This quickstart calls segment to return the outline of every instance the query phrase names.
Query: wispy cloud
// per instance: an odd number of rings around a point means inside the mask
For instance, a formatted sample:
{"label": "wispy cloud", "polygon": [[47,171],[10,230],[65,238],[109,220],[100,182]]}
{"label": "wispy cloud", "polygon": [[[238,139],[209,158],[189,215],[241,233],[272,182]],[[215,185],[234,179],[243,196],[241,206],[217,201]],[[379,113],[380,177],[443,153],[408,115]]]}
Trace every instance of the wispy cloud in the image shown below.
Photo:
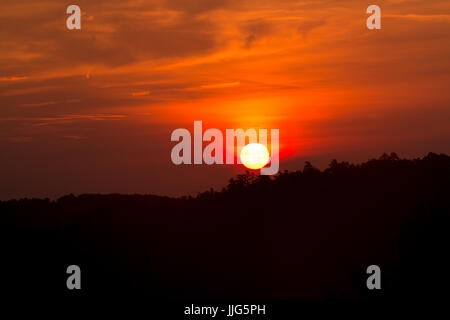
{"label": "wispy cloud", "polygon": [[6,82],[19,81],[28,79],[28,77],[26,76],[19,77],[15,76],[10,76],[12,77],[0,77],[0,82]]}
{"label": "wispy cloud", "polygon": [[220,83],[204,85],[199,86],[198,89],[213,89],[224,88],[235,87],[240,85],[240,82],[238,81],[235,82],[221,83]]}
{"label": "wispy cloud", "polygon": [[46,101],[48,102],[34,103],[28,103],[20,104],[20,106],[25,107],[36,107],[52,105],[59,103],[58,101]]}
{"label": "wispy cloud", "polygon": [[138,92],[133,92],[132,95],[133,97],[140,96],[146,96],[150,94],[150,91],[142,91]]}
{"label": "wispy cloud", "polygon": [[450,14],[385,14],[384,17],[391,18],[395,18],[412,20],[419,21],[443,21],[450,22]]}
{"label": "wispy cloud", "polygon": [[84,115],[73,114],[69,115],[60,116],[52,117],[8,117],[0,118],[0,121],[5,121],[32,122],[36,126],[43,126],[50,125],[71,123],[77,121],[94,121],[117,120],[124,119],[128,115],[116,114],[86,114]]}
{"label": "wispy cloud", "polygon": [[60,104],[66,104],[73,103],[81,101],[81,99],[68,99],[70,100],[51,101],[47,101],[36,103],[25,103],[19,104],[19,106],[24,107],[37,107],[53,105]]}

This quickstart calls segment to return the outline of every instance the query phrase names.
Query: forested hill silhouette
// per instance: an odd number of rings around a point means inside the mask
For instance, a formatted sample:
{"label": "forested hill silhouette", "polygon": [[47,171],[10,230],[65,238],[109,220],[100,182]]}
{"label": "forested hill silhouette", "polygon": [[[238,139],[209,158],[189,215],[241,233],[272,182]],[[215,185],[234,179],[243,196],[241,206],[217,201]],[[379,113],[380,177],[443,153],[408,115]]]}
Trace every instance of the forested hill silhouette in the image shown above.
{"label": "forested hill silhouette", "polygon": [[[333,160],[323,172],[307,162],[302,170],[281,173],[274,177],[246,174],[237,176],[221,191],[210,190],[195,197],[172,198],[148,195],[67,195],[55,201],[34,199],[13,200],[0,203],[3,291],[22,295],[27,293],[50,294],[114,295],[121,296],[141,293],[158,298],[237,298],[267,299],[412,298],[448,297],[449,280],[450,208],[450,156],[430,153],[422,159],[404,160],[393,153],[358,165]],[[82,272],[82,290],[75,292],[66,289],[66,267],[73,264],[80,265]],[[368,291],[366,268],[374,264],[381,266],[381,291]]]}

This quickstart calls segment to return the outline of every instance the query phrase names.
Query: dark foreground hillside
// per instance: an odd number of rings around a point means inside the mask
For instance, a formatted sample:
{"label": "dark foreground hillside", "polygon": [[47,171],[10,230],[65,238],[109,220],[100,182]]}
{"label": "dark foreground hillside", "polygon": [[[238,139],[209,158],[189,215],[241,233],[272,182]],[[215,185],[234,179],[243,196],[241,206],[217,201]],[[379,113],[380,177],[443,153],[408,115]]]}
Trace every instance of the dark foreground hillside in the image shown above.
{"label": "dark foreground hillside", "polygon": [[[450,156],[430,154],[422,159],[402,160],[392,153],[357,166],[333,161],[324,172],[307,163],[302,171],[281,173],[274,178],[249,175],[238,176],[221,192],[210,191],[193,198],[178,199],[145,195],[69,195],[54,201],[36,199],[0,202],[2,291],[7,293],[65,295],[81,294],[93,297],[103,295],[127,296],[141,294],[161,298],[338,299],[347,298],[449,298],[450,283]],[[66,289],[66,267],[72,264],[80,265],[82,272],[82,290],[77,293]],[[366,286],[366,268],[373,264],[380,265],[382,274],[380,291],[369,291]]]}

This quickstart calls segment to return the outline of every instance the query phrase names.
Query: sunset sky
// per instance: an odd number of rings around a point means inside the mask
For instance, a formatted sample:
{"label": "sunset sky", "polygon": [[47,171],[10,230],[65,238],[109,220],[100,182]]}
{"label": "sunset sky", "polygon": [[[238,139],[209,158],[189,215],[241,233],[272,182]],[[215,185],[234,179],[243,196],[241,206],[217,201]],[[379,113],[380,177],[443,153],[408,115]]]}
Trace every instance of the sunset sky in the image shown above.
{"label": "sunset sky", "polygon": [[[242,166],[174,166],[170,160],[171,132],[179,127],[193,130],[193,120],[202,120],[204,128],[280,128],[281,170],[302,168],[305,159],[322,168],[332,159],[360,162],[394,150],[402,157],[418,157],[430,152],[450,153],[450,0],[390,0],[369,2],[356,0],[238,0],[139,0],[77,1],[45,0],[1,0],[0,16],[0,200],[24,197],[57,197],[69,193],[151,193],[163,195],[181,195],[224,186],[230,177],[243,171]],[[66,29],[66,8],[71,4],[80,5],[82,12],[82,30]],[[382,14],[382,30],[366,29],[366,8],[371,4],[380,5]]]}

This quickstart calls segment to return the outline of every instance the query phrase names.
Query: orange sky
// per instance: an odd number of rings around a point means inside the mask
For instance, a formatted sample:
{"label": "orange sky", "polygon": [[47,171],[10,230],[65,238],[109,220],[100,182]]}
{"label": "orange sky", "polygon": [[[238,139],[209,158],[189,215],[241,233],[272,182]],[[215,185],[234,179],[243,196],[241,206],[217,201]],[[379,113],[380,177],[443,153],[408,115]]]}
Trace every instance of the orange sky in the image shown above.
{"label": "orange sky", "polygon": [[[450,40],[450,2],[446,0],[398,0],[369,2],[353,0],[332,1],[328,0],[221,0],[94,1],[78,0],[72,4],[56,0],[2,0],[0,14],[0,162],[0,199],[28,196],[57,196],[72,192],[133,192],[178,195],[220,186],[241,169],[226,167],[174,167],[170,161],[170,134],[175,128],[184,127],[192,130],[193,120],[202,120],[205,128],[278,128],[285,158],[280,169],[301,168],[304,160],[314,160],[321,167],[333,159],[359,162],[393,150],[406,157],[421,156],[430,151],[450,153]],[[82,31],[66,30],[66,6],[77,3],[82,9]],[[371,31],[366,28],[366,9],[369,4],[378,4],[382,11],[382,29]]]}

